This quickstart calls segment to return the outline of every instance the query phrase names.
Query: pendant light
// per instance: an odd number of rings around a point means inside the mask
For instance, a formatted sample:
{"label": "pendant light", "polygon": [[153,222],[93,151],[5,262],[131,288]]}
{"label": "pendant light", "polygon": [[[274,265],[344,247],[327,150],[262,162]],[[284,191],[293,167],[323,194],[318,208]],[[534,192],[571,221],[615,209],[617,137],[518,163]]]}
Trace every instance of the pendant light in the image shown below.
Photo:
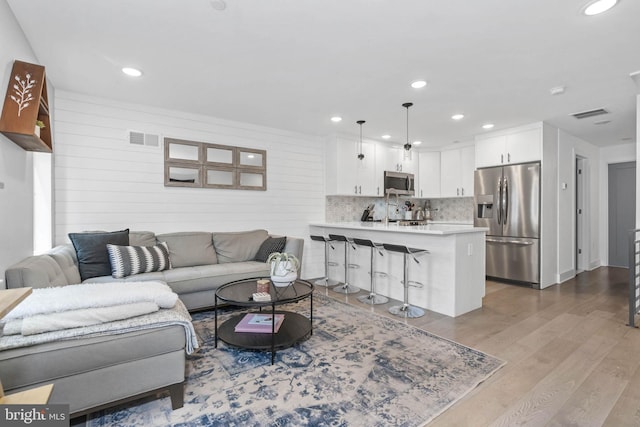
{"label": "pendant light", "polygon": [[411,150],[412,146],[409,139],[409,108],[414,104],[412,103],[405,103],[401,105],[406,108],[406,126],[407,130],[406,135],[406,142],[404,145],[404,159],[407,160],[411,160]]}
{"label": "pendant light", "polygon": [[363,153],[362,131],[362,125],[366,122],[363,120],[359,120],[355,123],[359,124],[360,128],[360,132],[359,149],[359,153],[357,156],[357,157],[359,160],[363,160],[365,156]]}

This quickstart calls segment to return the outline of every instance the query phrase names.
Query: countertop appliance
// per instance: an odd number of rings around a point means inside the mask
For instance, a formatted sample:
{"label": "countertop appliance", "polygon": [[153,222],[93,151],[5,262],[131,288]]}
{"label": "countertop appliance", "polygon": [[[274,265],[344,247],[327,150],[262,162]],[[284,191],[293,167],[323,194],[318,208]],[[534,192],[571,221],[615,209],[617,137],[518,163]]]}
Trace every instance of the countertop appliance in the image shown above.
{"label": "countertop appliance", "polygon": [[540,162],[530,163],[479,169],[475,171],[474,192],[474,226],[490,228],[486,236],[486,275],[493,278],[504,279],[539,286],[540,280]]}
{"label": "countertop appliance", "polygon": [[384,194],[387,195],[394,194],[398,195],[415,196],[415,179],[414,175],[415,174],[391,171],[384,171]]}

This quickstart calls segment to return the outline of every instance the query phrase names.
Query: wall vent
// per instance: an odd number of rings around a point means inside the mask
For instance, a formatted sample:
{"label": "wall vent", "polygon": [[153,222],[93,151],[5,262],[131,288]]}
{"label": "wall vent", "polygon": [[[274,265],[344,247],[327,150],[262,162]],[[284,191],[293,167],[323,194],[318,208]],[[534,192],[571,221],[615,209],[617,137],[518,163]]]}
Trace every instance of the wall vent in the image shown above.
{"label": "wall vent", "polygon": [[600,109],[596,109],[577,113],[571,114],[571,115],[577,119],[583,119],[596,116],[607,114],[610,112],[603,108],[598,108]]}
{"label": "wall vent", "polygon": [[128,135],[129,143],[134,145],[154,147],[160,147],[160,137],[159,135],[140,132],[138,131],[129,131]]}

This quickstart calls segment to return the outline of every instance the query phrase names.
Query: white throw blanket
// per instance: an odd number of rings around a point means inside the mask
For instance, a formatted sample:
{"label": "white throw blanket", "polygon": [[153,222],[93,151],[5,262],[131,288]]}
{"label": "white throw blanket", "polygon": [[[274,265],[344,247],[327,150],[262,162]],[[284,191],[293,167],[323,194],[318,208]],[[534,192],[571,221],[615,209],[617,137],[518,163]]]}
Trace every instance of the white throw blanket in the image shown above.
{"label": "white throw blanket", "polygon": [[166,326],[179,325],[184,328],[186,344],[185,349],[187,354],[191,354],[199,346],[196,334],[192,324],[190,315],[182,302],[178,299],[175,306],[170,309],[162,309],[156,312],[123,320],[114,321],[90,326],[67,329],[27,336],[20,335],[0,336],[0,350],[30,346],[50,342],[108,335],[114,335],[137,331],[157,328]]}
{"label": "white throw blanket", "polygon": [[176,303],[178,297],[166,283],[156,281],[147,282],[132,282],[94,283],[35,289],[27,298],[4,317],[5,321],[43,314],[56,313],[73,310],[119,305],[143,302],[153,302],[161,308],[172,308]]}
{"label": "white throw blanket", "polygon": [[158,305],[153,302],[140,302],[135,303],[116,305],[108,307],[100,307],[74,310],[70,310],[62,312],[36,315],[19,319],[14,319],[7,321],[2,330],[2,335],[13,335],[20,334],[25,336],[65,329],[76,328],[130,318],[158,311],[159,309]]}

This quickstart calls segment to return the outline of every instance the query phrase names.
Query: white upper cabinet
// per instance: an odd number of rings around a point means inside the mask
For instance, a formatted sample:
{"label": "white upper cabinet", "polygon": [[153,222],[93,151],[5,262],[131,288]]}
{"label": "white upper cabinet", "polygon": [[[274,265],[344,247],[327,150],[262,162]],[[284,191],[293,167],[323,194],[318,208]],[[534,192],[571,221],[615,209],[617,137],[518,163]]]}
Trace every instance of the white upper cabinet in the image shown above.
{"label": "white upper cabinet", "polygon": [[476,138],[475,163],[477,168],[507,164],[511,164],[522,163],[541,160],[542,140],[542,126],[534,126],[536,127],[521,128],[510,131],[504,131],[497,135],[484,135]]}
{"label": "white upper cabinet", "polygon": [[441,197],[445,198],[454,197],[469,197],[473,196],[473,192],[475,163],[475,148],[472,146],[459,149],[447,150],[440,152],[441,166]]}
{"label": "white upper cabinet", "polygon": [[441,195],[441,163],[440,152],[419,152],[419,176],[418,185],[416,191],[416,197],[425,198],[439,198]]}
{"label": "white upper cabinet", "polygon": [[338,195],[376,196],[377,185],[376,176],[376,156],[375,143],[363,140],[362,147],[363,160],[358,159],[359,149],[359,140],[340,137],[331,137],[327,144],[326,180],[327,188],[327,194]]}

